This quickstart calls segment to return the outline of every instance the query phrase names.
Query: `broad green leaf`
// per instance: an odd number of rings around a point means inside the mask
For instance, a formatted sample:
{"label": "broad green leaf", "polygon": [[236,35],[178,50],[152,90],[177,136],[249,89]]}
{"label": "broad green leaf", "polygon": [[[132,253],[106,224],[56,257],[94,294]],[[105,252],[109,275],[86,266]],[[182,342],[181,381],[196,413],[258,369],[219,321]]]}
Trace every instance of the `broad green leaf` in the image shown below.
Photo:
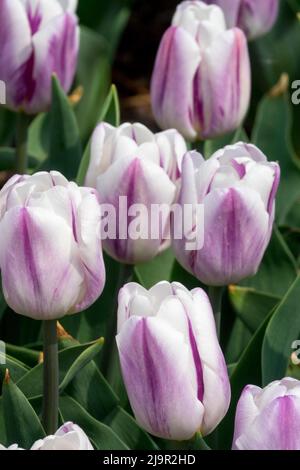
{"label": "broad green leaf", "polygon": [[30,370],[28,366],[17,359],[13,357],[10,356],[6,350],[5,364],[1,364],[1,361],[0,364],[0,383],[4,380],[6,369],[9,369],[11,375],[15,381],[16,381],[22,378]]}
{"label": "broad green leaf", "polygon": [[60,412],[65,422],[66,421],[73,421],[85,430],[86,433],[98,450],[128,450],[128,446],[118,437],[116,433],[105,424],[98,421],[85,411],[83,407],[72,398],[67,396],[60,397]]}
{"label": "broad green leaf", "polygon": [[101,350],[104,342],[104,338],[100,338],[99,340],[86,349],[76,358],[67,371],[60,385],[60,391],[64,390],[67,386],[72,380],[86,365],[90,363]]}
{"label": "broad green leaf", "polygon": [[276,297],[267,293],[261,292],[254,289],[237,286],[229,286],[229,298],[237,315],[247,328],[253,333],[257,330],[265,318],[280,300],[280,297]]}
{"label": "broad green leaf", "polygon": [[[32,369],[17,382],[17,385],[28,398],[33,398],[41,396],[43,392],[42,388],[43,364],[39,364]],[[73,368],[73,364],[80,356],[83,353],[89,348],[96,343],[90,343],[86,344],[81,344],[63,350],[59,352],[59,381],[61,385],[64,379],[70,368]],[[77,373],[79,369],[79,365],[77,361],[76,365]],[[84,360],[82,365],[85,365]]]}
{"label": "broad green leaf", "polygon": [[[115,126],[119,126],[120,122],[120,111],[118,95],[116,87],[112,85],[109,93],[104,103],[101,111],[99,116],[98,123],[104,121],[109,123]],[[76,179],[79,185],[83,185],[88,168],[90,160],[90,151],[91,141],[89,141],[83,155],[79,168]]]}
{"label": "broad green leaf", "polygon": [[227,343],[225,354],[226,362],[230,363],[237,362],[240,358],[244,350],[251,340],[252,334],[242,321],[238,318],[236,318],[231,333],[228,344]]}
{"label": "broad green leaf", "polygon": [[149,262],[139,265],[135,266],[135,271],[140,283],[147,289],[150,289],[154,285],[159,282],[165,280],[170,281],[175,260],[174,255],[171,249],[168,249]]}
{"label": "broad green leaf", "polygon": [[7,439],[8,444],[18,443],[21,448],[29,449],[35,441],[45,436],[45,433],[39,420],[39,419],[31,405],[25,396],[18,387],[11,379],[6,378],[3,385],[2,403]]}
{"label": "broad green leaf", "polygon": [[23,347],[18,346],[10,344],[6,344],[6,351],[9,355],[18,360],[22,362],[28,366],[34,367],[38,362],[40,353],[37,351]]}
{"label": "broad green leaf", "polygon": [[52,103],[49,115],[50,124],[49,129],[49,136],[50,140],[48,157],[41,167],[44,170],[56,170],[61,172],[69,179],[75,179],[79,166],[81,158],[81,146],[78,127],[73,109],[56,76],[53,76],[52,83]]}
{"label": "broad green leaf", "polygon": [[122,440],[129,448],[136,450],[157,450],[158,448],[154,441],[150,438],[148,434],[139,427],[133,417],[120,407],[116,407],[104,420],[104,421]]}
{"label": "broad green leaf", "polygon": [[41,113],[33,120],[29,127],[28,132],[28,151],[29,155],[33,155],[41,165],[48,157],[50,140],[50,118],[49,113]]}
{"label": "broad green leaf", "polygon": [[3,407],[3,401],[0,397],[0,444],[2,444],[3,445],[7,443],[7,439],[5,425]]}
{"label": "broad green leaf", "polygon": [[272,381],[283,378],[288,367],[290,358],[293,351],[292,347],[292,343],[300,338],[300,307],[299,303],[300,295],[300,277],[299,275],[289,290],[276,309],[274,314],[266,330],[263,344],[262,357],[263,385],[266,385]]}
{"label": "broad green leaf", "polygon": [[278,229],[275,226],[271,240],[263,259],[258,272],[254,277],[246,279],[240,283],[243,286],[250,287],[262,292],[267,293],[276,297],[282,297],[286,292],[297,276],[297,267],[296,262],[291,253]]}
{"label": "broad green leaf", "polygon": [[107,43],[102,36],[86,27],[81,26],[80,50],[79,54],[77,72],[76,84],[83,88],[83,95],[78,103],[75,107],[75,112],[79,126],[81,138],[85,142],[88,138],[96,125],[99,112],[102,107],[109,88],[111,67],[108,56],[108,47]]}

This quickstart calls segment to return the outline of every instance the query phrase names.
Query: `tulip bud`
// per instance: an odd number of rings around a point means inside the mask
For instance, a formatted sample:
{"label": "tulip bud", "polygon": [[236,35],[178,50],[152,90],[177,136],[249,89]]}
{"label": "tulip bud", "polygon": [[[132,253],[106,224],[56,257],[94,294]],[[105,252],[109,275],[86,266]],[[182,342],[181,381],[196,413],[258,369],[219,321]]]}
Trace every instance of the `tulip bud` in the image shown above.
{"label": "tulip bud", "polygon": [[226,30],[224,15],[218,6],[209,6],[197,0],[183,2],[179,5],[173,18],[171,27],[166,31],[162,39],[157,56],[152,78],[151,89],[152,105],[155,118],[162,128],[174,127],[189,140],[212,138],[236,129],[242,122],[247,111],[250,97],[250,67],[247,43],[244,33],[238,28]]}
{"label": "tulip bud", "polygon": [[[105,123],[101,123],[94,132],[91,145],[91,159],[86,178],[85,184],[97,188],[101,204],[110,204],[116,211],[116,233],[110,237],[103,237],[103,246],[109,255],[122,262],[129,264],[134,264],[152,259],[168,245],[165,236],[169,228],[169,216],[165,222],[157,231],[157,237],[150,237],[151,218],[151,205],[167,204],[167,209],[175,200],[181,168],[181,161],[187,149],[184,140],[176,130],[170,130],[154,134],[141,124],[132,124],[126,123],[117,128]],[[127,231],[134,217],[130,215],[128,209],[136,204],[142,205],[146,213],[144,220],[149,229],[144,238],[140,237],[133,239]],[[119,198],[126,199],[126,207],[122,207],[123,200]]]}
{"label": "tulip bud", "polygon": [[0,229],[1,233],[0,252],[0,264],[2,276],[3,291],[8,304],[15,312],[40,320],[57,319],[65,315],[75,313],[86,309],[101,295],[105,281],[105,271],[101,247],[101,236],[100,232],[101,212],[95,190],[88,188],[80,188],[74,183],[70,183],[58,172],[43,172],[28,176],[13,176],[0,192]]}
{"label": "tulip bud", "polygon": [[253,385],[247,385],[243,391],[237,406],[235,422],[235,430],[232,450],[300,450],[300,382],[292,378],[284,378],[284,379],[273,382],[263,389]]}
{"label": "tulip bud", "polygon": [[11,109],[17,111],[23,111],[30,115],[47,110],[51,102],[51,81],[52,73],[56,74],[64,90],[68,92],[72,84],[76,68],[79,43],[79,34],[78,21],[75,11],[77,2],[73,0],[0,0],[0,78],[6,85],[6,94],[7,106]]}
{"label": "tulip bud", "polygon": [[67,422],[60,427],[55,434],[35,442],[31,448],[31,450],[94,450],[93,446],[85,433],[80,427],[75,424],[71,422]]}
{"label": "tulip bud", "polygon": [[199,430],[203,436],[211,433],[226,414],[230,401],[230,388],[226,365],[218,342],[212,309],[207,296],[203,290],[197,289],[190,292],[182,285],[178,283],[161,282],[148,291],[136,283],[126,284],[119,293],[118,326],[117,340],[123,377],[132,409],[139,425],[151,434],[162,438],[176,440],[188,440]]}
{"label": "tulip bud", "polygon": [[236,27],[234,26],[241,28],[245,33],[248,39],[254,39],[267,33],[273,26],[278,16],[279,4],[279,0],[203,0],[208,4],[215,4],[221,7],[225,15],[228,28]]}
{"label": "tulip bud", "polygon": [[11,445],[8,447],[7,448],[0,444],[0,451],[3,450],[25,450],[21,448],[16,444]]}
{"label": "tulip bud", "polygon": [[[264,154],[256,147],[250,144],[238,143],[218,151],[206,162],[199,153],[191,152],[186,155],[183,163],[182,178],[182,186],[179,198],[179,204],[203,204],[204,212],[204,221],[199,222],[204,225],[204,247],[191,251],[186,250],[187,239],[173,240],[173,249],[178,260],[187,270],[195,275],[199,280],[208,285],[220,286],[238,282],[249,276],[254,275],[257,271],[271,236],[275,209],[274,201],[279,183],[280,175],[280,169],[277,163],[268,162]],[[191,225],[196,226],[195,232],[203,228],[196,219]]]}

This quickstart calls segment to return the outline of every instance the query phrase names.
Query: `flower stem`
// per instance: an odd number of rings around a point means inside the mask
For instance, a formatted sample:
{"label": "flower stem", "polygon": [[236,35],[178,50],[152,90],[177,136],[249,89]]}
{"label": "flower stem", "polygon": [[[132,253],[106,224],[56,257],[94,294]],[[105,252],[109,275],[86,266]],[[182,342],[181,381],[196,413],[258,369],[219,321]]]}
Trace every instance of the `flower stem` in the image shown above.
{"label": "flower stem", "polygon": [[115,347],[115,338],[117,331],[117,319],[118,297],[119,292],[123,285],[130,281],[132,277],[134,266],[132,265],[120,264],[118,279],[116,285],[114,297],[112,304],[114,304],[108,320],[104,346],[102,356],[102,370],[103,374],[107,377],[107,375],[113,360],[114,351]]}
{"label": "flower stem", "polygon": [[43,366],[43,403],[42,422],[47,435],[52,435],[57,431],[58,423],[59,384],[59,376],[58,353],[57,331],[56,320],[49,320],[43,322],[44,361]]}
{"label": "flower stem", "polygon": [[16,153],[15,168],[18,174],[24,174],[27,172],[28,166],[27,143],[29,117],[25,114],[21,112],[17,115],[16,130]]}
{"label": "flower stem", "polygon": [[209,289],[209,296],[214,314],[216,324],[217,334],[220,341],[221,329],[221,315],[222,299],[224,287],[220,287],[210,286]]}

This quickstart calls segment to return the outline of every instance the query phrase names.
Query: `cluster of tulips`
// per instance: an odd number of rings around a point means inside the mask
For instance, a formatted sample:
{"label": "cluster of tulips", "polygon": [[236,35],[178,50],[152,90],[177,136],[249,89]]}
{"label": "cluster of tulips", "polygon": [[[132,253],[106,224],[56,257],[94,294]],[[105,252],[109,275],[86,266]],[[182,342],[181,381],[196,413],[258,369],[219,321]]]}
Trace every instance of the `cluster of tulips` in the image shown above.
{"label": "cluster of tulips", "polygon": [[[44,322],[44,348],[45,373],[55,366],[55,357],[46,358],[52,329],[62,317],[84,311],[100,297],[105,285],[105,269],[102,248],[113,258],[127,266],[151,260],[171,244],[176,257],[182,266],[213,291],[256,274],[271,237],[275,211],[275,199],[280,179],[279,164],[272,162],[254,145],[242,142],[222,148],[206,160],[196,151],[189,151],[184,138],[192,142],[215,137],[239,128],[248,110],[251,89],[250,68],[247,40],[268,32],[276,20],[279,1],[227,0],[201,1],[183,1],[177,8],[170,27],[162,38],[152,78],[151,93],[154,116],[163,131],[155,134],[141,124],[124,123],[118,128],[102,121],[92,134],[89,167],[82,188],[56,171],[14,175],[0,192],[0,264],[4,296],[8,305],[17,313]],[[227,368],[219,342],[218,307],[201,287],[190,291],[180,283],[164,281],[148,290],[136,283],[127,283],[119,290],[116,339],[123,377],[132,410],[140,427],[156,437],[180,441],[192,439],[196,433],[206,436],[214,430],[225,416],[230,403],[230,385]],[[65,91],[69,92],[75,73],[79,42],[76,0],[0,0],[1,23],[0,28],[0,79],[6,83],[7,105],[11,110],[33,114],[48,110],[51,101],[51,77],[54,72]],[[299,449],[300,384],[296,379],[285,378],[262,389],[248,384],[243,392],[237,407],[233,449]],[[150,208],[152,204],[204,204],[204,246],[187,252],[185,238],[166,241],[165,236],[173,224],[170,213],[156,240],[121,238],[110,239],[100,240],[101,206],[108,203],[119,209],[120,196],[127,196],[129,205],[138,203]],[[52,418],[46,411],[45,425],[49,436],[33,445],[32,449],[93,449],[87,437],[79,427],[67,422],[57,431],[56,399],[52,395],[45,405],[51,407]],[[280,427],[282,422],[289,422],[289,427]]]}

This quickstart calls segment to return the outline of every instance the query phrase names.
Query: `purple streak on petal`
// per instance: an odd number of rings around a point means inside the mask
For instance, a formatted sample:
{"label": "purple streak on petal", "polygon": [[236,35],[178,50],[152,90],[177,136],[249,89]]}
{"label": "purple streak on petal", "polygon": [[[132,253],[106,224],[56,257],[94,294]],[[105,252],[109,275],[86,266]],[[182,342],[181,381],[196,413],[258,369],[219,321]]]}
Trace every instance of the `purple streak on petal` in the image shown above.
{"label": "purple streak on petal", "polygon": [[163,103],[167,85],[168,77],[170,70],[171,55],[173,44],[174,38],[176,31],[177,27],[170,27],[167,34],[165,35],[166,39],[163,43],[163,48],[161,52],[162,59],[164,63],[164,68],[163,72],[164,72],[161,83],[161,87],[160,87],[158,96],[157,101],[161,104]]}
{"label": "purple streak on petal", "polygon": [[31,6],[30,4],[27,12],[29,24],[31,29],[31,34],[34,35],[39,29],[42,19],[41,13],[37,7],[36,11],[32,11]]}
{"label": "purple streak on petal", "polygon": [[40,299],[41,287],[40,289],[39,278],[34,261],[34,256],[33,249],[31,245],[30,240],[28,226],[29,220],[29,216],[26,208],[22,208],[20,212],[20,219],[21,229],[20,233],[23,235],[22,239],[24,252],[26,260],[27,260],[26,265],[28,270],[29,278],[31,281],[33,287],[33,291],[36,299]]}
{"label": "purple streak on petal", "polygon": [[239,163],[235,160],[233,158],[232,163],[232,165],[238,174],[241,180],[245,175],[246,173],[246,169],[244,164],[243,163]]}
{"label": "purple streak on petal", "polygon": [[190,342],[194,361],[196,372],[197,381],[198,389],[197,396],[200,401],[203,402],[204,390],[204,385],[203,372],[201,360],[199,352],[194,334],[191,322],[189,318],[186,319],[188,320],[189,338]]}

